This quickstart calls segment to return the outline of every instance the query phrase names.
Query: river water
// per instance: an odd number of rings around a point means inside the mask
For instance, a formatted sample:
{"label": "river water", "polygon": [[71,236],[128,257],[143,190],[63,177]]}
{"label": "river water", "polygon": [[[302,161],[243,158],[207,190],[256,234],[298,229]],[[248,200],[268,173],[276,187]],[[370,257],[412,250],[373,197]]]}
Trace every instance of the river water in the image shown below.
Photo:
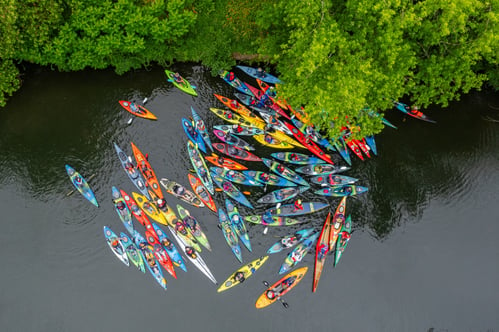
{"label": "river water", "polygon": [[[222,107],[212,93],[232,97],[233,89],[202,66],[184,64],[173,67],[197,86],[198,98],[184,94],[167,82],[161,67],[116,76],[112,71],[64,73],[35,69],[26,74],[23,87],[0,112],[0,198],[2,210],[0,240],[1,275],[0,326],[2,331],[160,331],[312,331],[499,331],[499,243],[499,123],[488,121],[491,117],[499,118],[499,96],[491,92],[473,92],[445,109],[434,108],[423,111],[438,122],[431,124],[406,117],[394,108],[386,116],[399,130],[388,128],[376,136],[379,155],[366,162],[354,159],[353,168],[345,174],[360,178],[359,183],[370,188],[368,194],[347,200],[347,213],[352,215],[354,233],[340,263],[334,268],[328,259],[316,294],[311,292],[314,255],[309,253],[300,265],[310,267],[307,276],[284,298],[289,304],[288,310],[278,303],[259,311],[253,304],[264,290],[263,279],[272,283],[280,278],[277,272],[287,252],[272,255],[264,266],[243,284],[222,293],[188,261],[188,273],[178,270],[176,280],[166,274],[169,290],[163,291],[150,276],[119,262],[108,248],[101,228],[106,224],[117,232],[125,231],[111,203],[111,187],[116,186],[128,192],[136,190],[123,171],[111,142],[116,142],[130,154],[132,141],[144,152],[158,175],[188,185],[186,173],[191,168],[180,118],[189,116],[192,105],[210,126],[223,122],[209,111],[209,107]],[[201,254],[220,283],[241,265],[234,257],[217,226],[217,217],[206,208],[199,209],[183,204],[197,218],[208,235],[214,251]],[[248,224],[253,252],[242,249],[245,263],[262,255],[280,237],[305,226],[271,228],[265,236],[261,226]],[[96,208],[78,194],[66,195],[73,189],[63,167],[68,163],[88,178],[101,206]],[[126,125],[131,116],[117,103],[121,99],[141,102],[146,96],[149,100],[146,106],[159,117],[158,122],[135,118],[131,125]],[[340,199],[317,198],[307,191],[305,197],[329,202],[334,210]],[[326,213],[317,213],[309,224],[320,228]],[[254,203],[262,192],[252,188],[250,199]],[[166,196],[170,205],[181,203],[175,197]],[[272,150],[259,148],[258,154],[268,156]],[[216,193],[217,204],[223,204],[223,193]],[[264,170],[264,165],[252,164],[254,168]],[[248,77],[236,72],[242,78],[254,84]],[[243,214],[252,213],[241,206]]]}

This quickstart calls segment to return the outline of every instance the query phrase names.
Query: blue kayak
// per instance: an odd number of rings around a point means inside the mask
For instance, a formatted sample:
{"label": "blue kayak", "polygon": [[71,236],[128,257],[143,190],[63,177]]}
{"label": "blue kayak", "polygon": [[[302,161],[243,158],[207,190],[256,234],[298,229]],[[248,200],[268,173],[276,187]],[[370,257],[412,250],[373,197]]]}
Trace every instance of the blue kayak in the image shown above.
{"label": "blue kayak", "polygon": [[203,140],[205,144],[212,152],[214,151],[211,142],[208,132],[208,131],[203,120],[199,115],[194,109],[191,105],[191,111],[194,125],[197,132],[199,133]]}
{"label": "blue kayak", "polygon": [[230,181],[224,179],[216,174],[217,173],[212,172],[211,175],[216,185],[227,195],[241,204],[252,209],[254,208],[252,205],[240,190]]}
{"label": "blue kayak", "polygon": [[149,199],[151,198],[145,184],[145,181],[137,167],[134,166],[130,160],[132,159],[125,154],[123,150],[115,143],[114,144],[115,150],[126,173],[132,182],[136,186],[139,191]]}
{"label": "blue kayak", "polygon": [[182,118],[182,124],[184,131],[186,134],[189,140],[193,142],[199,149],[205,153],[207,152],[203,137],[202,136],[196,129],[193,125],[191,121],[185,118]]}
{"label": "blue kayak", "polygon": [[77,190],[89,201],[97,207],[99,207],[98,203],[94,194],[87,182],[75,169],[68,165],[65,165],[66,171],[72,183]]}
{"label": "blue kayak", "polygon": [[257,78],[267,83],[275,84],[282,83],[277,77],[268,73],[264,71],[260,71],[256,68],[251,67],[247,66],[237,65],[239,66],[235,66],[238,68],[248,75],[254,78]]}

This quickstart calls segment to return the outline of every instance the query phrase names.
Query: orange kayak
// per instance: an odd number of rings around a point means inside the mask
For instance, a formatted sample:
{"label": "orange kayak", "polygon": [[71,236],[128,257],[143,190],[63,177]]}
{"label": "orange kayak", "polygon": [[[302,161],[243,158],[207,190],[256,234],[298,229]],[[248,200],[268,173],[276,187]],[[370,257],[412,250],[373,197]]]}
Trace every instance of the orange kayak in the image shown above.
{"label": "orange kayak", "polygon": [[248,168],[247,167],[229,158],[219,156],[213,153],[211,156],[205,156],[205,159],[216,166],[234,170],[245,170]]}
{"label": "orange kayak", "polygon": [[119,102],[122,107],[132,114],[139,117],[152,120],[157,120],[157,117],[152,113],[144,107],[141,105],[136,104],[132,102],[120,100]]}
{"label": "orange kayak", "polygon": [[217,208],[214,201],[212,197],[208,191],[203,185],[200,179],[192,174],[188,174],[189,181],[192,188],[197,197],[210,209],[215,212],[217,212]]}
{"label": "orange kayak", "polygon": [[160,188],[158,180],[152,168],[148,161],[139,149],[135,146],[133,142],[131,142],[132,149],[137,163],[137,167],[143,175],[149,186],[149,188],[156,197],[156,199],[163,199],[164,197]]}

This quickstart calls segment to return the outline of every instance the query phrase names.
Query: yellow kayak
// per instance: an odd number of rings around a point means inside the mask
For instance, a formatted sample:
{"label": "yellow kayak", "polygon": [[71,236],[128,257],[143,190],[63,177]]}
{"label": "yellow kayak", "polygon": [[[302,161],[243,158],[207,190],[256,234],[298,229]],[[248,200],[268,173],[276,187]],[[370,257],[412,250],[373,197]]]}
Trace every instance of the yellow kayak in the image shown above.
{"label": "yellow kayak", "polygon": [[275,137],[274,137],[273,133],[269,133],[272,139],[270,142],[265,139],[265,135],[254,135],[253,138],[261,144],[268,147],[280,149],[290,149],[295,147],[289,143],[281,141]]}
{"label": "yellow kayak", "polygon": [[270,257],[268,256],[263,256],[241,267],[227,278],[218,289],[217,292],[221,292],[226,290],[243,282],[259,269],[267,260]]}
{"label": "yellow kayak", "polygon": [[134,192],[132,192],[133,199],[135,200],[141,209],[145,212],[147,216],[151,218],[155,221],[164,225],[168,225],[168,222],[164,216],[160,212],[156,206],[147,199],[147,197],[141,194]]}

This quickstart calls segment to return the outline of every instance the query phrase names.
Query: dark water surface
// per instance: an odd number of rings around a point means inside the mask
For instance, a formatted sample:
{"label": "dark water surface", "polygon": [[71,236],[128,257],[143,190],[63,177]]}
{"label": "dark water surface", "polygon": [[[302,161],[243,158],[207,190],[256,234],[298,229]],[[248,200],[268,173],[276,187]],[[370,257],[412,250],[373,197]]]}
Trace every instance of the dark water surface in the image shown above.
{"label": "dark water surface", "polygon": [[[211,77],[207,68],[180,64],[175,68],[197,86],[199,97],[188,96],[167,83],[161,67],[119,76],[110,71],[101,72],[59,73],[39,70],[28,75],[23,87],[0,112],[0,199],[1,203],[0,260],[2,267],[0,275],[0,329],[4,331],[312,331],[499,331],[499,124],[483,119],[489,117],[499,118],[499,96],[489,92],[473,93],[443,109],[424,110],[437,124],[420,122],[394,110],[385,116],[400,129],[388,128],[377,137],[379,155],[364,163],[356,160],[347,175],[358,177],[370,190],[366,195],[347,199],[347,213],[352,214],[354,233],[339,265],[333,269],[332,258],[328,259],[317,292],[311,293],[314,254],[308,254],[300,265],[310,267],[306,278],[284,298],[290,305],[287,310],[277,303],[260,311],[253,304],[265,288],[261,280],[273,282],[279,279],[277,272],[287,253],[274,254],[257,273],[243,284],[219,295],[216,287],[188,261],[188,273],[178,270],[176,280],[166,274],[168,290],[163,292],[149,273],[143,274],[133,267],[126,267],[116,259],[105,242],[101,226],[108,225],[116,232],[125,230],[114,210],[111,200],[111,185],[129,192],[136,190],[122,169],[111,142],[116,142],[131,155],[131,140],[145,153],[159,178],[166,177],[188,185],[186,173],[190,166],[180,118],[188,117],[192,105],[209,126],[223,122],[207,109],[222,106],[214,97],[213,92],[232,97],[232,89],[220,79]],[[241,265],[231,252],[218,228],[216,216],[206,208],[199,209],[183,204],[201,223],[214,249],[201,254],[220,283]],[[302,227],[273,228],[264,236],[262,226],[248,224],[253,252],[242,249],[245,264],[261,255],[280,237]],[[68,163],[88,178],[95,173],[90,183],[102,207],[96,208],[78,194],[67,196],[72,187],[63,167]],[[117,102],[121,99],[141,102],[147,96],[147,107],[160,118],[154,122],[137,118],[128,126],[129,115]],[[310,223],[320,228],[326,213],[317,213]],[[254,203],[262,193],[252,189],[250,200]],[[181,203],[172,196],[166,196],[170,205]],[[267,157],[273,150],[263,149],[257,153]],[[215,197],[220,206],[225,198],[218,192]],[[340,199],[328,199],[334,209]],[[265,169],[263,165],[253,164],[252,168]],[[250,211],[240,206],[244,215]],[[304,195],[312,199],[311,191]]]}

